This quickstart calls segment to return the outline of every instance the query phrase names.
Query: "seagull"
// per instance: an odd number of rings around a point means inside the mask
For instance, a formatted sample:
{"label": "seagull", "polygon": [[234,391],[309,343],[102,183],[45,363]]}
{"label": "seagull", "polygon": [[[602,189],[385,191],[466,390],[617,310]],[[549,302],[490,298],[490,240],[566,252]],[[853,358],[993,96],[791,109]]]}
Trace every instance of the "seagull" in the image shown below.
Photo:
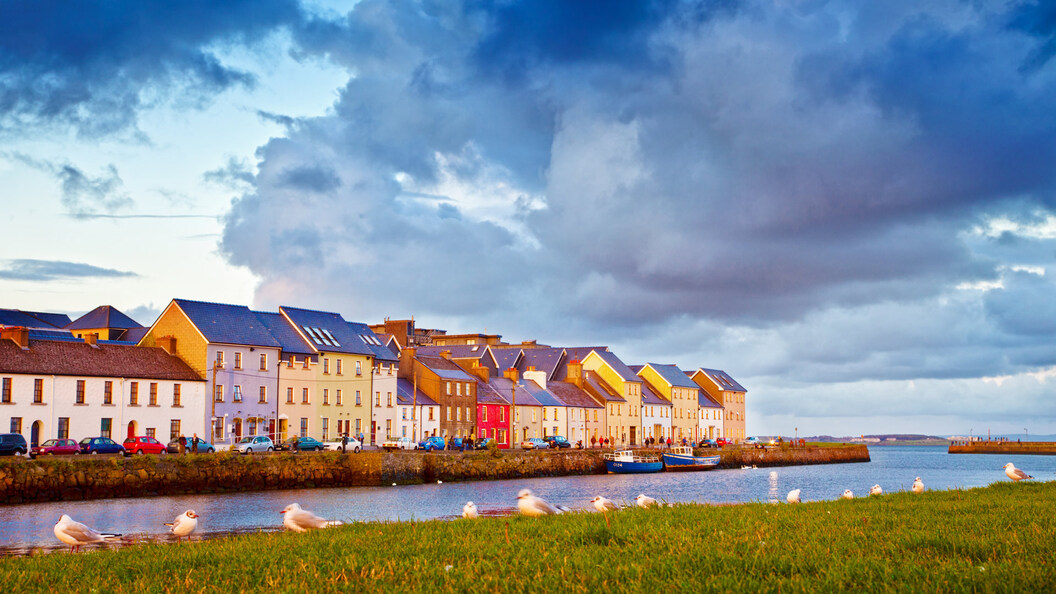
{"label": "seagull", "polygon": [[601,496],[597,496],[590,501],[598,511],[605,513],[610,510],[612,511],[619,510],[620,506],[611,500]]}
{"label": "seagull", "polygon": [[658,506],[658,502],[653,498],[647,496],[643,494],[639,494],[635,499],[638,506],[642,508],[647,508],[653,506]]}
{"label": "seagull", "polygon": [[462,512],[462,517],[466,519],[474,519],[478,518],[478,511],[476,506],[471,500],[464,505]]}
{"label": "seagull", "polygon": [[178,540],[183,537],[188,537],[196,530],[198,522],[197,518],[199,517],[193,510],[189,510],[176,517],[172,523],[165,523],[165,525],[170,527],[170,532],[174,534]]}
{"label": "seagull", "polygon": [[843,492],[843,493],[841,497],[844,499],[853,499],[854,495],[852,491],[848,489]]}
{"label": "seagull", "polygon": [[283,525],[289,530],[300,533],[306,532],[310,529],[320,529],[332,526],[338,526],[344,524],[339,521],[328,521],[315,515],[308,511],[302,509],[298,503],[291,503],[279,514],[285,514]]}
{"label": "seagull", "polygon": [[879,484],[875,484],[870,490],[869,494],[872,496],[875,495],[882,495],[883,491]]}
{"label": "seagull", "polygon": [[521,513],[526,516],[535,517],[558,514],[560,510],[536,496],[528,489],[522,489],[518,495],[518,507]]}
{"label": "seagull", "polygon": [[71,546],[71,553],[76,551],[82,546],[86,544],[98,542],[105,542],[106,539],[120,537],[120,534],[100,533],[80,523],[75,521],[68,515],[62,514],[59,520],[54,527],[54,534],[60,541]]}
{"label": "seagull", "polygon": [[924,485],[920,477],[918,475],[913,483],[911,489],[913,493],[918,494],[923,493],[925,489]]}
{"label": "seagull", "polygon": [[441,480],[437,480],[437,484],[440,485],[438,484],[443,484],[443,481]]}
{"label": "seagull", "polygon": [[1020,469],[1015,468],[1015,467],[1011,461],[1004,466],[1005,473],[1013,482],[1017,482],[1021,480],[1030,479],[1035,478],[1032,476],[1027,474]]}
{"label": "seagull", "polygon": [[787,494],[786,501],[791,504],[801,503],[800,494],[801,496],[801,489],[793,489]]}

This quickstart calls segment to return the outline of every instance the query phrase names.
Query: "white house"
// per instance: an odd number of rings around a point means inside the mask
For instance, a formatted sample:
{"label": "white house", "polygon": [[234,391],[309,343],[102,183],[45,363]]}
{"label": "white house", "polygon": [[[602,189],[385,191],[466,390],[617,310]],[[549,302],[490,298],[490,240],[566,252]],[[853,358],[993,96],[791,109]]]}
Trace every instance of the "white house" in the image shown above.
{"label": "white house", "polygon": [[416,395],[413,382],[406,379],[398,379],[396,384],[398,404],[397,411],[396,437],[409,437],[416,441],[420,441],[426,437],[439,435],[440,405],[419,389]]}

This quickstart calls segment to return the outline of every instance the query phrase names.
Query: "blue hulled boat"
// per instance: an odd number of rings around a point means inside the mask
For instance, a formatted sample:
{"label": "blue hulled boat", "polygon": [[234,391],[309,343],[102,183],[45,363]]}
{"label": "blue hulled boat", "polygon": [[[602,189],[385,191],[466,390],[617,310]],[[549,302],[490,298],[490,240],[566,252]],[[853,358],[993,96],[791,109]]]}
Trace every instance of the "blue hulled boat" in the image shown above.
{"label": "blue hulled boat", "polygon": [[687,446],[672,447],[671,450],[662,454],[663,463],[667,471],[685,471],[704,470],[716,467],[719,462],[720,456],[694,456],[692,448]]}
{"label": "blue hulled boat", "polygon": [[631,450],[617,451],[611,454],[602,454],[609,473],[651,473],[663,471],[663,464],[656,456],[640,456],[636,455]]}

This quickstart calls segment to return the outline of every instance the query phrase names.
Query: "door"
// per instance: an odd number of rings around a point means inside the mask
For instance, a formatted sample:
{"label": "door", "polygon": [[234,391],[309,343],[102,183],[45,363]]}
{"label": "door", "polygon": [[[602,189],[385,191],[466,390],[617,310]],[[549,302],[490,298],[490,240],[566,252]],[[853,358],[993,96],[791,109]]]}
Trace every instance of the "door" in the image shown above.
{"label": "door", "polygon": [[630,444],[635,446],[636,442],[636,431],[637,427],[635,426],[631,426],[629,427],[630,433]]}
{"label": "door", "polygon": [[279,441],[284,441],[287,439],[288,425],[288,419],[279,419]]}
{"label": "door", "polygon": [[128,422],[126,437],[131,438],[136,435],[136,425],[135,421]]}
{"label": "door", "polygon": [[30,446],[35,447],[39,446],[41,427],[41,421],[35,421],[31,427],[31,435]]}
{"label": "door", "polygon": [[275,421],[276,420],[272,419],[268,421],[268,427],[267,431],[268,437],[275,441]]}
{"label": "door", "polygon": [[376,434],[377,428],[377,422],[372,420],[371,422],[370,435],[370,442],[371,444],[375,443]]}

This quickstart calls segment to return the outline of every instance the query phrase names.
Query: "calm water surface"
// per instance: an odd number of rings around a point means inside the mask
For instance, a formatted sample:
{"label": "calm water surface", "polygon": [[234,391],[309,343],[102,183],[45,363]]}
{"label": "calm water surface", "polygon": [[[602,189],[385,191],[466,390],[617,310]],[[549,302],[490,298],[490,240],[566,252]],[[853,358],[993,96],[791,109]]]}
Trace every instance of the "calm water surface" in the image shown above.
{"label": "calm water surface", "polygon": [[145,537],[167,533],[163,524],[189,508],[200,514],[198,534],[205,536],[243,531],[280,529],[282,508],[293,501],[323,517],[348,521],[391,521],[458,517],[465,502],[473,500],[483,514],[511,513],[515,508],[517,491],[527,487],[548,501],[575,509],[592,509],[588,501],[598,494],[625,503],[640,493],[671,502],[726,503],[765,501],[776,495],[782,502],[789,489],[801,488],[803,501],[835,499],[847,488],[864,497],[872,485],[880,484],[886,493],[909,489],[915,477],[920,475],[928,489],[972,488],[1007,480],[1001,467],[1010,461],[1042,481],[1056,480],[1056,456],[948,455],[945,447],[871,447],[869,463],[800,466],[641,475],[607,475],[378,487],[339,488],[64,502],[0,506],[0,550],[19,551],[35,547],[54,547],[58,544],[51,529],[63,512],[98,530]]}

